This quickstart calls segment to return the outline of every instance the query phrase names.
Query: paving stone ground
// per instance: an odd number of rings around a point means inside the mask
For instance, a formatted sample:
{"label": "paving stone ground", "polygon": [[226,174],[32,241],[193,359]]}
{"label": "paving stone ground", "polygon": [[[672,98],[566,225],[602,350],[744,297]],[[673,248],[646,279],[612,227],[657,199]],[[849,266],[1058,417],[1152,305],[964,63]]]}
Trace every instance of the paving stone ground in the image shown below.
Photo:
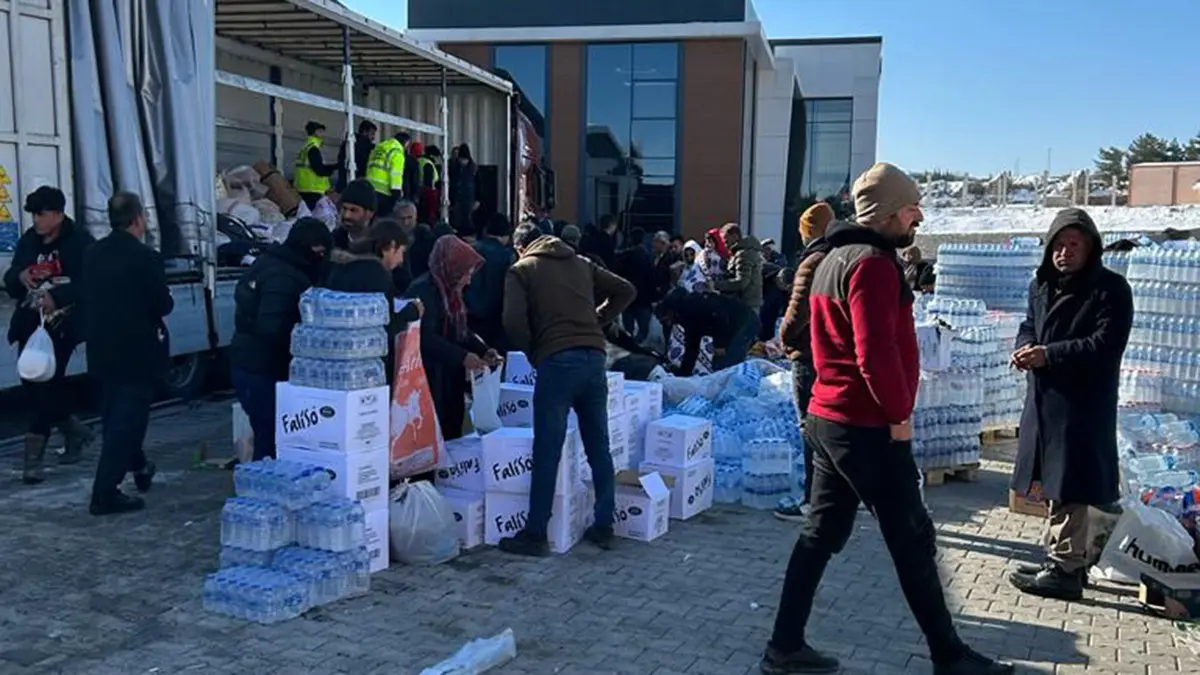
{"label": "paving stone ground", "polygon": [[[673,522],[669,535],[651,544],[629,542],[609,553],[582,545],[566,556],[537,560],[513,559],[490,549],[470,553],[447,565],[425,568],[395,566],[374,578],[369,596],[321,608],[291,622],[265,628],[206,614],[200,606],[201,579],[216,566],[221,501],[231,492],[231,474],[192,466],[201,445],[216,454],[228,452],[229,404],[207,404],[155,418],[147,449],[159,462],[161,478],[144,513],[112,519],[92,519],[85,508],[94,460],[53,472],[42,487],[19,486],[16,472],[0,478],[0,674],[77,673],[92,675],[151,673],[409,674],[445,658],[467,640],[513,627],[520,655],[498,674],[584,673],[740,675],[753,672],[771,625],[782,576],[796,529],[763,512],[720,507],[685,523]],[[1019,661],[1024,672],[1144,674],[1200,672],[1200,661],[1173,643],[1170,623],[1143,615],[1128,591],[1107,587],[1089,590],[1085,601],[1071,604],[1020,596],[1004,582],[1005,570],[1016,561],[1035,560],[1041,523],[1003,508],[1006,463],[987,462],[980,482],[932,487],[927,493],[940,532],[940,562],[961,634],[980,651]],[[900,595],[894,572],[873,521],[863,513],[854,539],[825,575],[810,633],[811,641],[843,658],[845,673],[929,673],[923,641]]]}

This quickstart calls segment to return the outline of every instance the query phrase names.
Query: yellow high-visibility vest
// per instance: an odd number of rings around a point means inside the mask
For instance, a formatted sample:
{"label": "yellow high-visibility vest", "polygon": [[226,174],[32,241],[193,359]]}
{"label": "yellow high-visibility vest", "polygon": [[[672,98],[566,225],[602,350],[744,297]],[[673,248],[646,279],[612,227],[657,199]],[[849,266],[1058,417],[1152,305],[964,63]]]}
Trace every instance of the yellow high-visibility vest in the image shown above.
{"label": "yellow high-visibility vest", "polygon": [[440,178],[440,175],[436,164],[430,159],[424,156],[417,159],[421,170],[422,187],[424,187],[424,181],[425,171],[427,167],[433,170],[433,178],[431,187],[435,187]]}
{"label": "yellow high-visibility vest", "polygon": [[402,190],[404,186],[404,174],[406,158],[404,145],[392,137],[375,146],[369,157],[366,173],[366,180],[371,183],[377,193],[390,196],[392,192]]}
{"label": "yellow high-visibility vest", "polygon": [[331,188],[331,177],[324,177],[317,174],[310,164],[308,157],[309,151],[314,148],[320,148],[323,141],[319,137],[309,136],[296,157],[293,179],[293,185],[297,192],[323,194]]}

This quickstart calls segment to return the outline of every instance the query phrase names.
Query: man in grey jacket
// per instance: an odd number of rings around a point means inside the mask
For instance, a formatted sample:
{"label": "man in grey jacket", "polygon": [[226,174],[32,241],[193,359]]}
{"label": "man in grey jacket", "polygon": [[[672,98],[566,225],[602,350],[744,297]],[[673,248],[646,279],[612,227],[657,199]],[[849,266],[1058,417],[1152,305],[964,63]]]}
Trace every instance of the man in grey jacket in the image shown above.
{"label": "man in grey jacket", "polygon": [[715,287],[717,291],[740,300],[757,313],[763,305],[763,269],[764,261],[760,242],[754,236],[743,236],[740,226],[734,223],[729,223],[722,227],[721,234],[731,253],[731,257],[728,262],[726,278],[716,282]]}

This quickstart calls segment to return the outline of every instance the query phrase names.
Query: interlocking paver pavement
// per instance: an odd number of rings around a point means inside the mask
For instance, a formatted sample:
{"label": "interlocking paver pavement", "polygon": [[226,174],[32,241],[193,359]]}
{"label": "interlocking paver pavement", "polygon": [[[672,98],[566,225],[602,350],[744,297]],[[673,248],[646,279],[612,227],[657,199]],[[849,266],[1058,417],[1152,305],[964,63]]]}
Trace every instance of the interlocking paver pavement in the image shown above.
{"label": "interlocking paver pavement", "polygon": [[[206,614],[199,601],[202,576],[216,566],[221,501],[231,490],[230,473],[191,467],[198,447],[228,451],[229,405],[208,404],[155,419],[147,449],[159,461],[160,477],[144,513],[109,519],[92,519],[85,510],[93,461],[52,472],[46,485],[30,489],[18,484],[16,472],[0,482],[0,673],[240,673],[411,674],[449,655],[467,640],[513,627],[520,657],[498,672],[508,674],[586,673],[739,675],[756,672],[757,657],[769,633],[782,574],[795,537],[795,526],[741,508],[717,508],[685,523],[672,522],[671,533],[650,545],[630,542],[608,553],[582,545],[566,556],[537,560],[514,559],[489,549],[468,554],[449,564],[426,568],[396,566],[374,578],[370,595],[319,609],[291,622],[265,628]],[[941,565],[962,634],[979,650],[1021,662],[1027,672],[1144,674],[1200,672],[1200,661],[1174,645],[1167,622],[1142,615],[1129,593],[1111,588],[1089,590],[1085,602],[1070,604],[1020,596],[1003,579],[1012,561],[1033,559],[1041,532],[1039,521],[1003,509],[1006,464],[989,462],[980,483],[932,487],[927,494],[940,531]],[[929,673],[921,635],[903,602],[886,550],[872,520],[864,514],[846,552],[832,563],[817,601],[810,639],[843,659],[846,673]]]}

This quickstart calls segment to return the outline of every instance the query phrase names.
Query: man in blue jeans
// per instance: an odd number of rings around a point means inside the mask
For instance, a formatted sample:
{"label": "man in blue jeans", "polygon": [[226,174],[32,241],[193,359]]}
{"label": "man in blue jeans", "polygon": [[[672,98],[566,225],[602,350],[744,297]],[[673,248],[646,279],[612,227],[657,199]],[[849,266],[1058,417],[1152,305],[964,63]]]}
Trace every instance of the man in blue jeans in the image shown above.
{"label": "man in blue jeans", "polygon": [[549,554],[548,533],[559,465],[562,458],[569,412],[574,408],[587,461],[591,467],[596,498],[594,524],[584,532],[585,539],[604,549],[611,547],[615,491],[614,468],[609,450],[605,337],[602,327],[619,318],[637,295],[632,284],[578,255],[572,247],[555,237],[543,234],[535,225],[523,224],[514,232],[513,243],[520,257],[506,275],[502,322],[512,348],[525,351],[538,373],[534,391],[534,433],[530,504],[525,530],[498,543],[501,550],[519,555],[542,556]]}

